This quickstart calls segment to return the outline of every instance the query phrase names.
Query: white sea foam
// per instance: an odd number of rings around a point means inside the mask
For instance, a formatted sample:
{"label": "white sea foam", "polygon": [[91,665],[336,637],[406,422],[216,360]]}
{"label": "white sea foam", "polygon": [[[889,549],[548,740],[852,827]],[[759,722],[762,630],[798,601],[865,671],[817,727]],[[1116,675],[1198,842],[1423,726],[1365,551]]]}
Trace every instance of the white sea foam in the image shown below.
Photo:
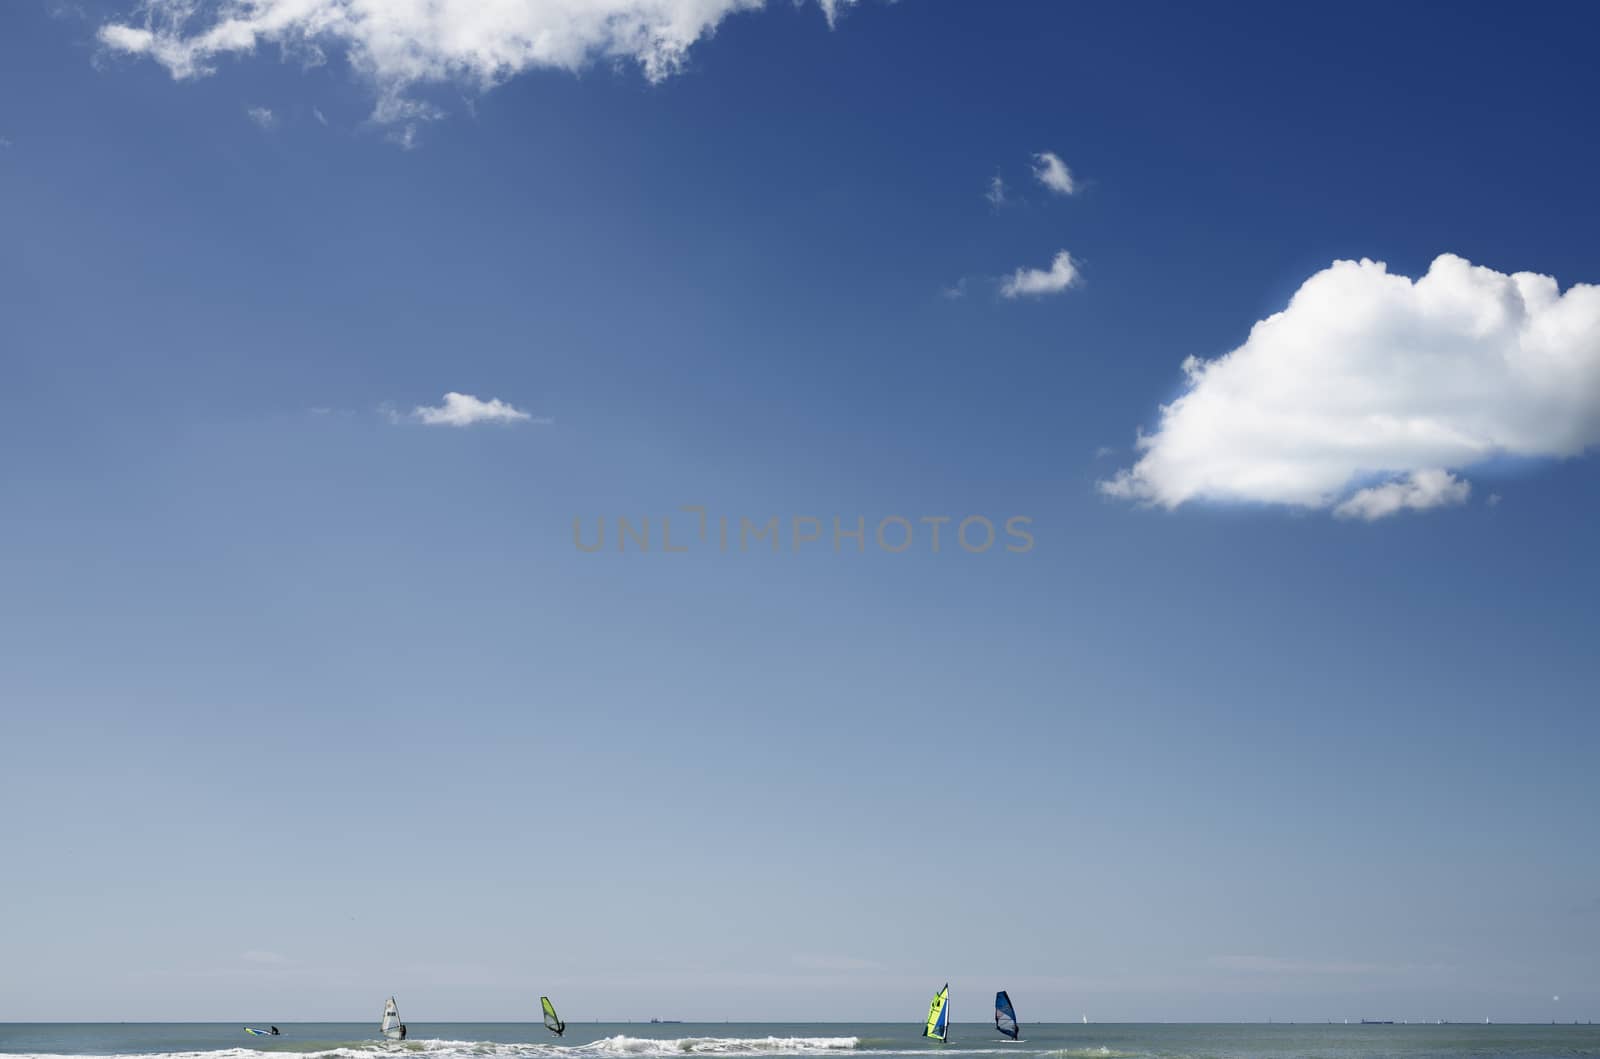
{"label": "white sea foam", "polygon": [[739,1038],[693,1037],[664,1040],[623,1036],[619,1035],[569,1049],[569,1053],[594,1051],[603,1055],[666,1056],[681,1054],[753,1055],[788,1054],[813,1054],[853,1049],[860,1043],[857,1037],[785,1037]]}
{"label": "white sea foam", "polygon": [[616,1035],[585,1044],[513,1043],[435,1039],[417,1039],[400,1042],[373,1042],[302,1051],[285,1048],[264,1051],[245,1048],[157,1053],[143,1053],[121,1056],[39,1053],[8,1055],[2,1059],[386,1059],[618,1059],[663,1059],[687,1055],[709,1055],[731,1057],[785,1055],[819,1055],[855,1049],[860,1043],[857,1037],[763,1037],[753,1038],[689,1037],[661,1039]]}

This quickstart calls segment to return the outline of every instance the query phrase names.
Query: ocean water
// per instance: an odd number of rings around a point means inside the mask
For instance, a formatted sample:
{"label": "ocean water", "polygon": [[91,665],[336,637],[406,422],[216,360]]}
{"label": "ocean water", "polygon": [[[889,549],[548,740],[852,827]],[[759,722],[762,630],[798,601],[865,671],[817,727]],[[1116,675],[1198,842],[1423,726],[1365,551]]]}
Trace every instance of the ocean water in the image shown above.
{"label": "ocean water", "polygon": [[611,1024],[572,1023],[559,1041],[537,1023],[410,1023],[406,1042],[378,1041],[375,1024],[279,1023],[280,1038],[253,1038],[234,1023],[0,1024],[0,1054],[41,1059],[118,1056],[146,1059],[271,1059],[275,1056],[320,1059],[657,1059],[688,1056],[769,1057],[817,1056],[823,1059],[980,1056],[995,1059],[1321,1059],[1553,1059],[1600,1055],[1600,1027],[1589,1025],[1405,1025],[1369,1026],[1334,1024],[1024,1024],[1022,1043],[1003,1042],[991,1024],[954,1024],[948,1045],[926,1041],[914,1024]]}

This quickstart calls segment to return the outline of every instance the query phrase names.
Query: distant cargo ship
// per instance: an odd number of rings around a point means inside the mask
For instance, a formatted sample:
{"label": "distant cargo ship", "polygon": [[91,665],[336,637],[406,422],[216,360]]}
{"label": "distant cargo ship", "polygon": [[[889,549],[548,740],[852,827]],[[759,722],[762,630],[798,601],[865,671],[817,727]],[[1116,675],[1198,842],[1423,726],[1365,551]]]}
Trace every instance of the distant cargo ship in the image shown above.
{"label": "distant cargo ship", "polygon": [[651,1024],[682,1024],[682,1020],[652,1018],[650,1021]]}
{"label": "distant cargo ship", "polygon": [[1368,1020],[1364,1019],[1360,1021],[1362,1025],[1393,1025],[1395,1020]]}

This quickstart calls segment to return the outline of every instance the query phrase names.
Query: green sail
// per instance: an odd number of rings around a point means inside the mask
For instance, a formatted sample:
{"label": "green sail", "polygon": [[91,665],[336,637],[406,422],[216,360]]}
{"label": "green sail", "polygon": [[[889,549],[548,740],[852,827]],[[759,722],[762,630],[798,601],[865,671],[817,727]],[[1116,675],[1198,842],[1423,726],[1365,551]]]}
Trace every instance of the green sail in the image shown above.
{"label": "green sail", "polygon": [[924,1036],[944,1042],[947,1038],[948,1019],[948,983],[931,1001]]}
{"label": "green sail", "polygon": [[544,1026],[558,1036],[564,1034],[565,1024],[558,1016],[549,998],[541,996],[540,1000],[543,1013]]}

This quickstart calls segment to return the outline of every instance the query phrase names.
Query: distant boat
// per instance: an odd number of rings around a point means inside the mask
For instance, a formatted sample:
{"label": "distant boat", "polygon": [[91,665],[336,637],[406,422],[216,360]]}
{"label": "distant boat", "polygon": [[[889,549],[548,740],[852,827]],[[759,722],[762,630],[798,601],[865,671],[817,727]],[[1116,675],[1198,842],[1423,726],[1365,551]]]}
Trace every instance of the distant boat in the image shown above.
{"label": "distant boat", "polygon": [[651,1024],[681,1024],[683,1020],[673,1019],[667,1019],[653,1018],[649,1020]]}
{"label": "distant boat", "polygon": [[407,1028],[400,1018],[395,998],[391,996],[386,1003],[380,1028],[384,1037],[393,1040],[402,1040],[406,1038]]}
{"label": "distant boat", "polygon": [[1361,1019],[1361,1025],[1393,1025],[1395,1020],[1371,1020]]}
{"label": "distant boat", "polygon": [[932,998],[923,1036],[937,1040],[943,1043],[947,1042],[949,988],[947,984]]}
{"label": "distant boat", "polygon": [[548,997],[541,996],[540,1000],[543,1016],[543,1021],[546,1028],[558,1036],[563,1035],[566,1027],[565,1023],[560,1019],[555,1010],[552,1003]]}
{"label": "distant boat", "polygon": [[1003,1035],[1014,1041],[1018,1040],[1020,1030],[1016,1017],[1015,1010],[1006,991],[1002,990],[996,994],[995,1003],[995,1022],[997,1030]]}
{"label": "distant boat", "polygon": [[1082,1023],[1087,1025],[1089,1021],[1087,1018],[1086,1014],[1082,1014]]}
{"label": "distant boat", "polygon": [[257,1036],[276,1036],[281,1033],[276,1026],[272,1026],[267,1029],[263,1029],[252,1027],[244,1027],[244,1032],[250,1035]]}

